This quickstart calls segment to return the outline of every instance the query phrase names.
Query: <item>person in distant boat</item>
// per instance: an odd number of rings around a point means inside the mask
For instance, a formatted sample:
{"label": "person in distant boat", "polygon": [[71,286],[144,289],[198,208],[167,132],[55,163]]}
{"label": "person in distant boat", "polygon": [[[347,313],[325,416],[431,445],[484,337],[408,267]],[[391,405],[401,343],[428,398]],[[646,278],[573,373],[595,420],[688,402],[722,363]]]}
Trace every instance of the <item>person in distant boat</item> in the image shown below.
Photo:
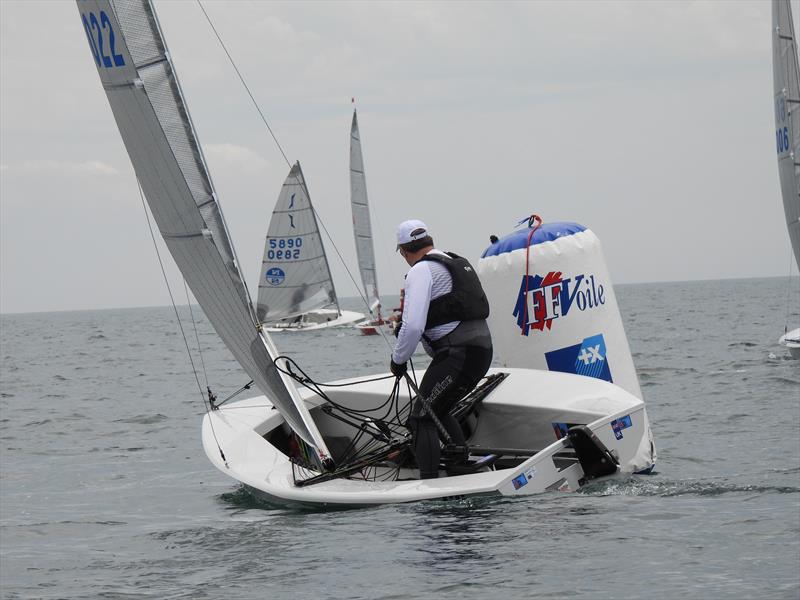
{"label": "person in distant boat", "polygon": [[491,235],[490,236],[490,243],[493,244],[497,243],[499,240],[498,236],[497,236],[493,234]]}
{"label": "person in distant boat", "polygon": [[[402,321],[390,363],[391,372],[397,377],[405,376],[408,361],[421,340],[426,351],[433,359],[419,386],[420,395],[429,400],[433,411],[449,435],[453,444],[464,446],[465,439],[459,423],[449,412],[454,405],[475,387],[487,372],[493,356],[491,336],[486,320],[489,314],[489,305],[477,275],[467,260],[452,253],[446,253],[434,248],[434,243],[425,224],[418,220],[408,220],[397,227],[397,249],[411,268],[406,275]],[[412,432],[414,453],[423,479],[438,477],[440,452],[438,428],[418,397],[412,409],[408,424]]]}
{"label": "person in distant boat", "polygon": [[[307,290],[310,285],[305,281],[301,286],[296,289],[291,298],[290,313],[295,313],[299,311],[302,301],[306,299]],[[299,313],[292,321],[293,324],[299,324],[303,319],[303,314]]]}

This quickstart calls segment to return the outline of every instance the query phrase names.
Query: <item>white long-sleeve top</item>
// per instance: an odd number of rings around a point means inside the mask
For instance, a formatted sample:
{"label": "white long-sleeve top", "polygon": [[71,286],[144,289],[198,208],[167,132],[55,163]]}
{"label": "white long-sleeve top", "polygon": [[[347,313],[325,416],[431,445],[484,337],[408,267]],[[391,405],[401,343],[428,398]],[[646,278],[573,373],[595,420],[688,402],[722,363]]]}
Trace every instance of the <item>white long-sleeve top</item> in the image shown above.
{"label": "white long-sleeve top", "polygon": [[[413,354],[424,333],[429,340],[435,341],[452,332],[461,322],[453,321],[425,330],[429,306],[431,301],[452,291],[452,278],[446,267],[434,261],[418,261],[408,272],[405,283],[404,308],[402,318],[402,325],[392,357],[393,361],[398,364],[405,363]],[[429,252],[447,256],[443,251],[434,249]],[[430,352],[426,346],[426,351]]]}

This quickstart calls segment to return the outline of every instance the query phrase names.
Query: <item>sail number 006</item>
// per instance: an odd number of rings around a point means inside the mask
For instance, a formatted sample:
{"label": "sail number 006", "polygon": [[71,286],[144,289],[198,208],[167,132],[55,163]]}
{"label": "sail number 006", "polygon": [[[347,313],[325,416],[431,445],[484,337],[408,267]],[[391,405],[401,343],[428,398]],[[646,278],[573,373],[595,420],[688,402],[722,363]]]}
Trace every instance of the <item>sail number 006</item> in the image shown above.
{"label": "sail number 006", "polygon": [[[98,67],[108,68],[125,66],[124,56],[116,53],[116,36],[111,21],[105,11],[100,11],[100,15],[99,20],[95,12],[88,12],[88,19],[86,14],[82,14],[82,20],[92,52]],[[109,56],[106,51],[104,33],[107,34]]]}
{"label": "sail number 006", "polygon": [[779,154],[786,152],[790,149],[789,142],[788,127],[784,127],[776,130],[776,141],[778,155]]}
{"label": "sail number 006", "polygon": [[[786,102],[783,95],[777,95],[775,101],[775,119],[778,126],[776,130],[776,141],[777,153],[781,154],[790,150],[788,127],[786,126],[781,127],[781,124],[785,123],[787,117]],[[792,111],[788,111],[790,116],[791,112]]]}
{"label": "sail number 006", "polygon": [[300,248],[302,245],[302,238],[298,237],[296,238],[282,238],[277,240],[273,238],[269,239],[269,248],[267,252],[267,258],[270,260],[287,260],[300,258]]}

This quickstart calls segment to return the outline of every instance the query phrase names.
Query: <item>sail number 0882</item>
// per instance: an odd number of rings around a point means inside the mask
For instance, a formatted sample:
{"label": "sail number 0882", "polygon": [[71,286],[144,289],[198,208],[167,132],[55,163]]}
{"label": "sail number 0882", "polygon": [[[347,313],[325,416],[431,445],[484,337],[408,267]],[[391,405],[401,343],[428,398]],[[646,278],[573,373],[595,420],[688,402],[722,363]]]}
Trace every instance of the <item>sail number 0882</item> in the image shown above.
{"label": "sail number 0882", "polygon": [[283,238],[279,239],[269,238],[269,248],[267,252],[267,258],[270,260],[287,260],[300,258],[300,248],[302,245],[302,238],[298,237],[296,238]]}

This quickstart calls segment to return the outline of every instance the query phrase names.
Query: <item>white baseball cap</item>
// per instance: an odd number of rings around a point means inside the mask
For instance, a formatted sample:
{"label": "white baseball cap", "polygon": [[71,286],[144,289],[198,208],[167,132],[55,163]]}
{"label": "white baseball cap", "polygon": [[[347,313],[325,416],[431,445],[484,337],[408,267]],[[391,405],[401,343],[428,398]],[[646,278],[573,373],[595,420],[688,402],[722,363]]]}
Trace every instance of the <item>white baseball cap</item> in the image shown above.
{"label": "white baseball cap", "polygon": [[427,226],[424,222],[414,219],[405,221],[398,225],[396,232],[397,238],[397,243],[398,247],[403,244],[418,240],[430,235]]}

